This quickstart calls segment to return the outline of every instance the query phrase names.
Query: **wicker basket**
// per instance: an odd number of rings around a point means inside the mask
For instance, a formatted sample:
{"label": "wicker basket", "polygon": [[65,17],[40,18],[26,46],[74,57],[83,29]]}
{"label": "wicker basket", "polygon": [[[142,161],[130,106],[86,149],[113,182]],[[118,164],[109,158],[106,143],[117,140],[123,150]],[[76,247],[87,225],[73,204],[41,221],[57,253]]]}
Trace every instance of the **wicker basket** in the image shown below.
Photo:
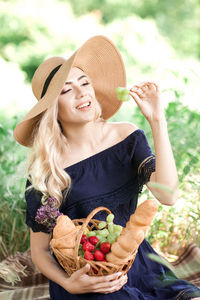
{"label": "wicker basket", "polygon": [[107,275],[121,271],[124,274],[126,274],[130,268],[137,254],[137,249],[122,263],[118,264],[114,264],[109,262],[101,261],[87,260],[78,255],[79,248],[80,242],[82,235],[87,227],[90,231],[94,229],[99,229],[97,225],[101,222],[100,220],[92,219],[94,215],[100,211],[105,210],[109,215],[111,212],[109,209],[101,206],[94,209],[87,217],[82,219],[76,219],[72,220],[75,226],[82,225],[79,231],[77,231],[77,235],[75,243],[75,246],[73,250],[73,256],[64,255],[56,248],[51,245],[51,241],[50,244],[51,248],[59,262],[61,266],[62,266],[69,276],[76,271],[83,267],[88,263],[91,265],[88,275],[93,276],[100,276]]}

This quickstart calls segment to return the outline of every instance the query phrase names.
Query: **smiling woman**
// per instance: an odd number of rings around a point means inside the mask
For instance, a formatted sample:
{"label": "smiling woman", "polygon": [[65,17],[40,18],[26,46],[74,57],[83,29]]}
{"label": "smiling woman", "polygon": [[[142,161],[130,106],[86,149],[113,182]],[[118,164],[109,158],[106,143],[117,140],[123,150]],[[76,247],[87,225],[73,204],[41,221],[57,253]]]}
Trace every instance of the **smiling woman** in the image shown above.
{"label": "smiling woman", "polygon": [[[31,238],[31,255],[33,261],[39,269],[50,281],[50,295],[52,300],[79,299],[102,299],[109,300],[113,299],[174,300],[188,300],[196,297],[200,289],[185,281],[177,279],[171,270],[164,266],[149,259],[147,254],[156,254],[145,238],[140,245],[133,264],[126,275],[116,274],[101,276],[88,276],[90,265],[85,266],[68,277],[49,248],[50,235],[52,227],[38,221],[36,216],[48,199],[53,206],[49,212],[52,218],[53,212],[57,211],[55,218],[60,212],[72,219],[79,219],[87,217],[92,210],[99,206],[106,206],[115,216],[115,223],[124,227],[131,214],[136,210],[139,195],[144,184],[148,186],[160,202],[167,205],[173,205],[177,199],[178,183],[177,172],[167,132],[167,126],[163,109],[161,103],[161,95],[158,86],[152,82],[142,83],[131,88],[130,94],[151,126],[155,149],[155,156],[152,152],[143,130],[130,123],[113,123],[106,121],[118,111],[122,104],[116,93],[116,87],[126,87],[126,77],[124,65],[119,51],[109,39],[103,36],[95,36],[87,41],[67,60],[60,57],[53,57],[46,60],[39,66],[34,75],[32,82],[32,88],[38,102],[17,126],[14,131],[14,136],[19,143],[30,148],[30,153],[27,170],[27,181],[25,195],[27,204],[26,223],[30,228]],[[161,191],[157,197],[156,189],[148,185],[150,181],[166,185],[174,191],[173,196]],[[105,216],[99,213],[97,219],[103,220]]]}
{"label": "smiling woman", "polygon": [[[67,131],[73,130],[70,125],[75,126],[71,125],[78,122],[82,128],[82,120],[89,121],[100,117],[101,112],[95,96],[95,92],[91,81],[85,73],[80,69],[75,67],[70,70],[67,80],[58,98],[58,118],[61,124],[66,136],[68,136]],[[85,113],[78,113],[80,112],[87,112]]]}

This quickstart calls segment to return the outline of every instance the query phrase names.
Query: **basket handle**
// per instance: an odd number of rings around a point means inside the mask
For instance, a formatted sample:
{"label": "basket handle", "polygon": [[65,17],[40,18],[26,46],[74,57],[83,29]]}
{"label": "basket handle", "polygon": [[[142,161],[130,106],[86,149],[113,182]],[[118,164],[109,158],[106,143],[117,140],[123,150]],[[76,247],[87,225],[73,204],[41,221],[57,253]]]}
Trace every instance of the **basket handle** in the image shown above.
{"label": "basket handle", "polygon": [[79,246],[82,235],[84,232],[88,224],[95,214],[98,213],[98,212],[103,210],[107,211],[108,214],[112,213],[111,212],[108,208],[101,206],[94,209],[94,210],[90,212],[90,213],[84,221],[82,226],[77,235],[77,236],[74,252],[74,259],[77,263],[78,255]]}

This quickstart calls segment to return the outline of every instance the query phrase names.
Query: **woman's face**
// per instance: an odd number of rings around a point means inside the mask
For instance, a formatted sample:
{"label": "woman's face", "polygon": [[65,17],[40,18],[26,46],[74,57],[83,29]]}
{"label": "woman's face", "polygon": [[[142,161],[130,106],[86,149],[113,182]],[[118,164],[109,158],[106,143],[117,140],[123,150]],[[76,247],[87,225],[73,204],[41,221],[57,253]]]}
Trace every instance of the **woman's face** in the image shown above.
{"label": "woman's face", "polygon": [[58,118],[61,123],[79,123],[86,122],[94,120],[96,109],[97,101],[95,97],[95,94],[90,78],[81,70],[79,68],[73,67],[69,73],[65,84],[58,98]]}

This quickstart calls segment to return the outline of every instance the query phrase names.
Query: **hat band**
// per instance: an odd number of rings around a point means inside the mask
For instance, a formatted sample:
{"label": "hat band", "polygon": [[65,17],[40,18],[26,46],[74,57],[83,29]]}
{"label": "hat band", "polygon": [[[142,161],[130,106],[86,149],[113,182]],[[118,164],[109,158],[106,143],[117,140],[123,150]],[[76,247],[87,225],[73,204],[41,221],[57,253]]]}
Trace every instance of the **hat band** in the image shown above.
{"label": "hat band", "polygon": [[51,71],[51,72],[45,81],[42,91],[41,96],[41,99],[45,94],[51,81],[55,74],[59,69],[62,65],[61,63],[60,65],[59,65]]}

